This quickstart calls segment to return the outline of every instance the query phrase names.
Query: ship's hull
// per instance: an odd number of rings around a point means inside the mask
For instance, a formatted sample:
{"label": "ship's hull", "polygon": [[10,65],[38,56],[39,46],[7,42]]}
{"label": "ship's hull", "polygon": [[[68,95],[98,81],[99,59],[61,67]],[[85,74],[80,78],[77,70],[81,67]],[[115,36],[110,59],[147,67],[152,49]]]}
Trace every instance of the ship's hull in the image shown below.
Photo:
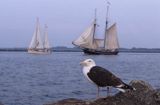
{"label": "ship's hull", "polygon": [[28,50],[28,53],[31,54],[43,55],[47,55],[52,53],[51,50]]}
{"label": "ship's hull", "polygon": [[116,55],[120,52],[117,50],[113,51],[107,50],[101,50],[89,49],[85,48],[84,50],[83,48],[83,52],[86,54],[91,55]]}

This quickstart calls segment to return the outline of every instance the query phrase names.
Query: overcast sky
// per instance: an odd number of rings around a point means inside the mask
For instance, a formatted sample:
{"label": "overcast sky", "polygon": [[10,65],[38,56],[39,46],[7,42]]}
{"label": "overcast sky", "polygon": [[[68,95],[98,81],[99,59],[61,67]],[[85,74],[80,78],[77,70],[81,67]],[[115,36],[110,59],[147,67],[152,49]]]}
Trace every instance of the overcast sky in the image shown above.
{"label": "overcast sky", "polygon": [[[106,0],[1,0],[0,3],[0,47],[28,47],[32,37],[35,27],[36,17],[39,17],[41,26],[43,29],[44,24],[48,24],[49,35],[49,39],[51,46],[64,46],[73,47],[72,43],[71,45],[72,40],[76,39],[89,25],[94,17],[94,9],[97,8],[98,23],[100,26],[100,32],[98,37],[102,37],[104,32],[104,28],[106,12]],[[116,22],[118,26],[118,36],[121,48],[122,47],[130,48],[135,47],[160,48],[160,0],[110,0],[111,6],[110,4],[109,22],[111,23]]]}

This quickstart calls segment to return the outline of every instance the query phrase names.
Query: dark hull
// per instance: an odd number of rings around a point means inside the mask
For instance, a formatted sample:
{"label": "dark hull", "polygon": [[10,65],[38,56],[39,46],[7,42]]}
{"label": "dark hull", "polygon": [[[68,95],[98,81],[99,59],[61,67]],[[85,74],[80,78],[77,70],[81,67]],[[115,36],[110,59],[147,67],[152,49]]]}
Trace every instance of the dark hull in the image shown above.
{"label": "dark hull", "polygon": [[101,50],[87,49],[83,49],[83,51],[85,54],[92,55],[116,55],[120,52],[117,50],[113,51],[105,50]]}

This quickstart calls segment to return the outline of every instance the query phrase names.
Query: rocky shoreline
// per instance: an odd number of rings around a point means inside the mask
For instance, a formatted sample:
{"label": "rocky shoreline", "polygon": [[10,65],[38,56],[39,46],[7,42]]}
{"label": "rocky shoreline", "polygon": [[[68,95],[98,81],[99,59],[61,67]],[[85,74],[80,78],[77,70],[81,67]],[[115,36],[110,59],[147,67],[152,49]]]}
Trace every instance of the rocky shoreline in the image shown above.
{"label": "rocky shoreline", "polygon": [[72,98],[61,100],[57,102],[55,102],[48,104],[43,104],[46,105],[160,105],[160,89],[153,89],[153,88],[149,83],[139,80],[134,80],[130,82],[130,85],[136,88],[136,91],[130,91],[123,93],[118,93],[113,96],[105,97],[107,98],[102,98],[92,101],[88,101],[76,99]]}
{"label": "rocky shoreline", "polygon": [[[120,92],[112,96],[107,97],[105,98],[101,98],[94,100],[88,100],[90,101],[83,100],[72,98],[65,99],[55,102],[47,104],[43,104],[46,105],[160,105],[160,89],[155,89],[148,83],[144,81],[138,80],[134,80],[130,82],[130,85],[137,89],[134,91],[130,91],[123,93]],[[0,105],[5,105],[1,103],[0,103]]]}

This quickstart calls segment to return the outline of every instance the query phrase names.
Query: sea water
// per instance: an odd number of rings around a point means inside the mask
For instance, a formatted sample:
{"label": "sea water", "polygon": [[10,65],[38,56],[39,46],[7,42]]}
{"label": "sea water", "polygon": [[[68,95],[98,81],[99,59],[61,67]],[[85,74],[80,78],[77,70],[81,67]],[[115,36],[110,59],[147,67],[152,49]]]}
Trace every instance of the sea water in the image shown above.
{"label": "sea water", "polygon": [[[0,100],[3,104],[8,105],[41,105],[63,99],[68,98],[88,99],[92,99],[96,97],[97,88],[92,84],[86,80],[82,73],[82,68],[79,64],[79,62],[85,59],[90,58],[94,59],[98,65],[108,69],[128,84],[131,80],[143,80],[149,82],[155,89],[160,87],[160,53],[119,53],[119,55],[85,55],[81,52],[54,52],[50,55],[35,55],[29,54],[25,52],[0,52]],[[105,87],[101,91],[101,95],[105,96],[106,94]]]}

